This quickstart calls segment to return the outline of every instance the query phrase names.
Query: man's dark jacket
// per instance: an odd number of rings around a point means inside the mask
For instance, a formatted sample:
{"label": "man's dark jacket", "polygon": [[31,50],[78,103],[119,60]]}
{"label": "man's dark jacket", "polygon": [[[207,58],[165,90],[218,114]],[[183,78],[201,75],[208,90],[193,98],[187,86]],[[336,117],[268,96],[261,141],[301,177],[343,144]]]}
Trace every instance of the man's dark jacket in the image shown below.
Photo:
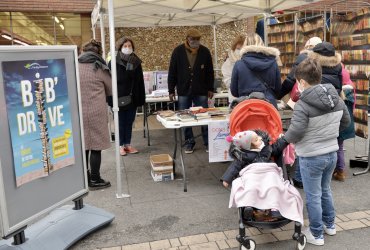
{"label": "man's dark jacket", "polygon": [[174,94],[176,87],[178,96],[187,96],[191,94],[194,95],[207,96],[209,91],[214,91],[214,72],[213,68],[212,59],[210,52],[207,48],[201,45],[198,50],[196,59],[193,68],[191,68],[186,52],[185,43],[175,48],[172,54],[169,68],[168,79],[168,88],[170,94]]}

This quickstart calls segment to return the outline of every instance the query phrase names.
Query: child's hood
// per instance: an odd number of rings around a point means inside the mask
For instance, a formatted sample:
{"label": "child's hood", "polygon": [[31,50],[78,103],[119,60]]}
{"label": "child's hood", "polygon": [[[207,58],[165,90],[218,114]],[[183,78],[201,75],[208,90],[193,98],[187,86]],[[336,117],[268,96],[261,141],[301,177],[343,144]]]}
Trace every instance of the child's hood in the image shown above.
{"label": "child's hood", "polygon": [[320,85],[315,85],[303,91],[301,95],[300,100],[312,106],[321,110],[329,111],[333,109],[338,103],[339,101],[339,97],[336,90],[332,84],[318,84]]}

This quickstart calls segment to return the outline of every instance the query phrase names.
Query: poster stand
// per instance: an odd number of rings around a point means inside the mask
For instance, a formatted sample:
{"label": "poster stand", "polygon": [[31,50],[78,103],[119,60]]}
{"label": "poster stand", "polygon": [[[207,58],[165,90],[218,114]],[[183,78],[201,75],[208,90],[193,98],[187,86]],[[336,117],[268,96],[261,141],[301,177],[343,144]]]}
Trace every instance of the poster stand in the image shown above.
{"label": "poster stand", "polygon": [[[88,187],[87,172],[85,154],[80,86],[76,46],[0,46],[0,106],[6,107],[0,110],[0,119],[7,122],[0,123],[0,132],[2,136],[0,143],[0,236],[6,240],[0,240],[0,249],[66,249],[90,233],[108,224],[114,219],[114,215],[98,208],[83,204],[83,198],[89,191]],[[72,201],[75,205],[64,205]]]}

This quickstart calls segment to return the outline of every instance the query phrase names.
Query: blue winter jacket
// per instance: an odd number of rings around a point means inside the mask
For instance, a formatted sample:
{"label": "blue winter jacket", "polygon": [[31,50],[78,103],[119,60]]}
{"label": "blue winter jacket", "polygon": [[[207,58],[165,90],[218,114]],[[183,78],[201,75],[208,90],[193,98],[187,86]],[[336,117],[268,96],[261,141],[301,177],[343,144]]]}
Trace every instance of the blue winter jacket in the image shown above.
{"label": "blue winter jacket", "polygon": [[278,49],[270,47],[258,46],[244,46],[241,51],[242,56],[241,60],[237,61],[233,69],[230,88],[232,95],[236,97],[247,96],[253,92],[260,92],[264,93],[267,99],[276,107],[276,96],[280,93],[281,85],[281,77],[277,62],[280,53]]}

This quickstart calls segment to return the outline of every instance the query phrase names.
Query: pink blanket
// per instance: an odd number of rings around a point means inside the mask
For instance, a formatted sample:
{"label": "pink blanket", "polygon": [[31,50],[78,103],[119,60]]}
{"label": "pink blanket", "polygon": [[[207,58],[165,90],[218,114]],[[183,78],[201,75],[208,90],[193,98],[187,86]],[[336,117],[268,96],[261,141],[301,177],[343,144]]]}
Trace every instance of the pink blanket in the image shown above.
{"label": "pink blanket", "polygon": [[230,196],[229,207],[242,207],[251,206],[260,209],[275,209],[279,210],[282,216],[293,221],[299,221],[303,226],[303,202],[299,193],[289,182],[284,180],[282,170],[274,163],[253,163],[243,169],[240,173],[240,177],[236,179],[232,182],[232,187]]}

